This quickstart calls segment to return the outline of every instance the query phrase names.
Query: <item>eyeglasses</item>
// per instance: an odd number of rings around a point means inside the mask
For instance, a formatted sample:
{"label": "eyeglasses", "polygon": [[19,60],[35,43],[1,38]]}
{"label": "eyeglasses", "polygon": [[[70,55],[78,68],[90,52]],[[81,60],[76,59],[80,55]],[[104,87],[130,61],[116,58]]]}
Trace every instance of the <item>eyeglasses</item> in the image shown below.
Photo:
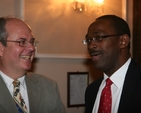
{"label": "eyeglasses", "polygon": [[115,34],[113,35],[109,35],[103,36],[99,35],[95,36],[92,38],[91,38],[87,35],[86,34],[86,38],[87,39],[83,40],[83,43],[84,45],[89,44],[93,41],[95,42],[99,42],[103,40],[105,38],[106,38],[114,36],[119,36],[124,34]]}
{"label": "eyeglasses", "polygon": [[17,41],[11,40],[6,40],[6,42],[14,42],[19,43],[19,46],[23,47],[27,47],[29,43],[35,47],[37,46],[39,42],[35,40],[28,41],[26,40],[21,40]]}

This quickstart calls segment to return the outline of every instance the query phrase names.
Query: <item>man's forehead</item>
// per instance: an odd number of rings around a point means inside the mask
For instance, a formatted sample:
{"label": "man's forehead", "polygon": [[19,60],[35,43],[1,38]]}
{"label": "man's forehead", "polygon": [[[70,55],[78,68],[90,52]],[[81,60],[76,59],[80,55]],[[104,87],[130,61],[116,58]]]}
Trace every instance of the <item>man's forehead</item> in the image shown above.
{"label": "man's forehead", "polygon": [[[107,29],[105,30],[109,29],[107,30],[113,29],[113,23],[112,25],[111,21],[109,21],[102,19],[98,19],[100,20],[97,20],[90,25],[88,29],[88,31],[91,31],[98,30],[101,31]],[[97,32],[98,32],[99,31],[97,31]]]}
{"label": "man's forehead", "polygon": [[8,32],[13,31],[17,32],[15,31],[23,30],[27,30],[31,32],[31,30],[29,26],[23,22],[19,20],[13,20],[11,21],[7,21],[7,22],[5,26],[5,27],[7,31]]}

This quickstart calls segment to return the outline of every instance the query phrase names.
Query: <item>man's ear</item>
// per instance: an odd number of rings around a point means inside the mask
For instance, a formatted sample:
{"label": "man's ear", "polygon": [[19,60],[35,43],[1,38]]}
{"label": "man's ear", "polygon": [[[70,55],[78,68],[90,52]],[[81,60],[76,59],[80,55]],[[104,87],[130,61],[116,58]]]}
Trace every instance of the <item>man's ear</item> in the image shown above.
{"label": "man's ear", "polygon": [[130,43],[130,39],[128,35],[127,34],[123,34],[125,35],[120,36],[120,47],[122,48],[126,48]]}
{"label": "man's ear", "polygon": [[3,54],[3,51],[4,47],[2,43],[0,41],[0,58]]}

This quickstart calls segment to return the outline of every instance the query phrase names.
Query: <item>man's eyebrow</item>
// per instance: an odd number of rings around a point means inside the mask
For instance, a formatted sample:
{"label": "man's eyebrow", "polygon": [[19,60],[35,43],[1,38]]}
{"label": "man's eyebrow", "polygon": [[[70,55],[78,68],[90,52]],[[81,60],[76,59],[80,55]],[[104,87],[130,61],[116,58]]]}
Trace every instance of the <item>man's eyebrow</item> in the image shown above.
{"label": "man's eyebrow", "polygon": [[31,38],[30,40],[35,40],[35,38]]}
{"label": "man's eyebrow", "polygon": [[16,39],[19,40],[26,40],[26,38],[18,38],[20,39]]}
{"label": "man's eyebrow", "polygon": [[101,31],[97,32],[94,32],[91,34],[95,35],[99,35],[103,33],[104,32],[99,32]]}
{"label": "man's eyebrow", "polygon": [[90,38],[87,33],[85,36],[86,40],[88,38]]}
{"label": "man's eyebrow", "polygon": [[[18,40],[27,40],[27,38],[22,38],[24,37],[17,39]],[[35,38],[31,38],[30,41],[35,40]]]}

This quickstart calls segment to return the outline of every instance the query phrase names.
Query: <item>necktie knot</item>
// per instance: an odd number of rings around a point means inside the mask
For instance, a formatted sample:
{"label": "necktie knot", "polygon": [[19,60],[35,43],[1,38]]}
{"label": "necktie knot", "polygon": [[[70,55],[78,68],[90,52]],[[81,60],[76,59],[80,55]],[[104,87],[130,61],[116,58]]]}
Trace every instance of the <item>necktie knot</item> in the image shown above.
{"label": "necktie knot", "polygon": [[106,78],[106,85],[111,86],[113,82],[108,78],[107,80]]}
{"label": "necktie knot", "polygon": [[20,81],[16,80],[14,81],[13,82],[14,90],[14,94],[13,92],[14,96],[17,96],[18,92],[19,94],[20,88]]}
{"label": "necktie knot", "polygon": [[14,88],[15,87],[19,87],[20,85],[20,81],[18,80],[17,80],[13,81]]}

